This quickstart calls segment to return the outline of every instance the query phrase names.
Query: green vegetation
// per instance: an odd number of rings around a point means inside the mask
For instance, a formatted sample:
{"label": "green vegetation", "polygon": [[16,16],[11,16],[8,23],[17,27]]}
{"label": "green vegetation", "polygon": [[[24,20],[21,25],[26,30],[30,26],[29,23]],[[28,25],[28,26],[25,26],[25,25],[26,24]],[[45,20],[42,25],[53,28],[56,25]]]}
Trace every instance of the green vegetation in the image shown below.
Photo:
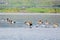
{"label": "green vegetation", "polygon": [[[60,13],[60,8],[52,8],[52,6],[59,4],[60,4],[60,2],[58,1],[46,0],[6,0],[8,1],[4,0],[3,1],[3,2],[4,3],[0,4],[0,12],[18,12],[31,13]],[[43,8],[42,9],[42,7],[43,7]],[[50,8],[49,9],[49,7],[50,7]]]}
{"label": "green vegetation", "polygon": [[8,8],[10,9],[5,8],[5,9],[0,10],[0,12],[17,12],[28,13],[60,13],[60,8],[55,8],[57,9],[53,8],[28,8],[24,9],[16,8]]}

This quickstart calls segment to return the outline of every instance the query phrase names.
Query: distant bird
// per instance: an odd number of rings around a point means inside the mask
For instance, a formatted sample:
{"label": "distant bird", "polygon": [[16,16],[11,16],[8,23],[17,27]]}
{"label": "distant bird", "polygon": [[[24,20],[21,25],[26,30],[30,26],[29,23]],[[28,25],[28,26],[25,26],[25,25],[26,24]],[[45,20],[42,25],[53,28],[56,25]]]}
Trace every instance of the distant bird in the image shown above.
{"label": "distant bird", "polygon": [[32,22],[30,21],[26,21],[25,24],[29,26],[31,27],[29,28],[33,28],[30,26],[32,26]]}
{"label": "distant bird", "polygon": [[50,27],[50,23],[47,19],[45,23],[45,28],[49,28]]}
{"label": "distant bird", "polygon": [[41,28],[43,23],[42,20],[38,20],[36,28],[37,28],[40,26]]}
{"label": "distant bird", "polygon": [[8,18],[6,19],[8,23],[9,22],[11,24],[13,24],[17,22],[13,21]]}
{"label": "distant bird", "polygon": [[54,23],[53,26],[54,28],[58,28],[56,27],[60,26],[56,23]]}
{"label": "distant bird", "polygon": [[46,25],[50,24],[48,20],[46,20],[45,25]]}
{"label": "distant bird", "polygon": [[38,23],[39,25],[43,23],[42,20],[39,20]]}
{"label": "distant bird", "polygon": [[7,19],[2,18],[2,20],[0,21],[5,22],[12,24],[15,24],[17,22],[10,20],[12,19],[6,18]]}

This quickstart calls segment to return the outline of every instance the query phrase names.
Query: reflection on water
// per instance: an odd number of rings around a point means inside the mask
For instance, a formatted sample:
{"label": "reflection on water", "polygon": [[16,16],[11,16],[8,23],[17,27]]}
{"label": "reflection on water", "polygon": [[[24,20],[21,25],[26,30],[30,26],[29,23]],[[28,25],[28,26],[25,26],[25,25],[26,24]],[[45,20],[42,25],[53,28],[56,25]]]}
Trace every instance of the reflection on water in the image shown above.
{"label": "reflection on water", "polygon": [[[38,20],[40,20],[40,18],[43,22],[44,24],[47,19],[50,23],[51,24],[56,23],[60,24],[60,18],[59,20],[60,16],[58,15],[0,15],[0,27],[24,27],[28,26],[23,23],[26,21],[32,21],[33,25],[33,26],[37,25]],[[6,21],[6,18],[10,18],[12,20],[17,22],[14,24],[10,24],[5,21],[2,21],[5,19]]]}

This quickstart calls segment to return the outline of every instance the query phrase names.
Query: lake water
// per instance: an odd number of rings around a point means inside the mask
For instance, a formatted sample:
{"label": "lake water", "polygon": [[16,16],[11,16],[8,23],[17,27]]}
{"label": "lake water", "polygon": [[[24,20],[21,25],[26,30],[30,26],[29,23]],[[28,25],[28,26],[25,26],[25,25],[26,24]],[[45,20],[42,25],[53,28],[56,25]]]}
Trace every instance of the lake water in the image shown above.
{"label": "lake water", "polygon": [[[24,24],[24,22],[29,20],[33,22],[33,26],[37,25],[37,22],[40,18],[44,23],[47,19],[51,24],[49,25],[51,25],[55,22],[59,24],[60,25],[60,16],[58,15],[42,15],[38,14],[40,15],[0,15],[0,40],[60,40],[60,28],[24,28],[24,27],[28,26]],[[10,18],[12,20],[17,22],[14,24],[10,24],[3,20],[7,19],[5,18]],[[59,27],[60,27],[60,26],[59,26]]]}
{"label": "lake water", "polygon": [[[0,15],[0,27],[23,27],[28,26],[23,23],[26,21],[32,21],[33,25],[37,25],[38,20],[40,20],[40,19],[44,22],[47,20],[52,24],[56,22],[57,23],[60,25],[60,15]],[[14,24],[10,24],[2,20],[9,18],[14,21],[16,21],[16,23]]]}

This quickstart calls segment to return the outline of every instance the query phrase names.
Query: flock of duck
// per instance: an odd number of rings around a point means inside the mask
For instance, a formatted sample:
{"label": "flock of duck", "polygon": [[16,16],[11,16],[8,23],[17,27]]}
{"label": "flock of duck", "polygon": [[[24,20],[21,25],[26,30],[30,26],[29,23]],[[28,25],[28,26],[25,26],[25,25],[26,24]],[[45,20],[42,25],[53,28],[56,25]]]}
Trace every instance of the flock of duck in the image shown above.
{"label": "flock of duck", "polygon": [[[37,27],[42,27],[49,28],[50,27],[50,23],[47,19],[44,23],[42,20],[38,20],[37,25],[34,26]],[[25,21],[24,24],[28,26],[30,27],[28,28],[32,28],[33,24],[32,21]],[[8,18],[6,18],[6,22],[10,24],[15,24],[17,22],[15,21],[14,21]],[[51,27],[55,28],[59,27],[58,23],[55,23],[51,25],[53,26]]]}
{"label": "flock of duck", "polygon": [[[47,19],[45,23],[41,20],[38,20],[37,25],[35,25],[35,27],[39,27],[48,28],[58,28],[59,27],[58,23],[55,23],[51,25],[49,21]],[[29,26],[31,29],[32,27],[32,21],[26,21],[25,24]]]}
{"label": "flock of duck", "polygon": [[9,18],[4,19],[3,17],[2,21],[5,22],[9,23],[10,24],[14,24],[17,23]]}

